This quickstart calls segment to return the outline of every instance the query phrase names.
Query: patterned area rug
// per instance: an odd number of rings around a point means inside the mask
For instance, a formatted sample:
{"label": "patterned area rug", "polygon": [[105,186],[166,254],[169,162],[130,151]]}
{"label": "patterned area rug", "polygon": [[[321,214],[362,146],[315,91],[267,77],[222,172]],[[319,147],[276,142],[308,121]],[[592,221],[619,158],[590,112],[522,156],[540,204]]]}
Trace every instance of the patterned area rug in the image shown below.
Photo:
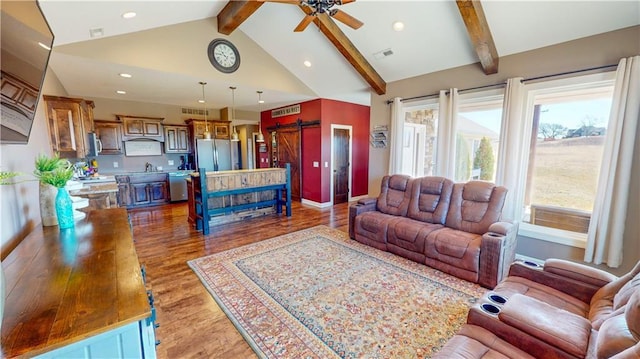
{"label": "patterned area rug", "polygon": [[485,292],[483,288],[397,256],[377,250],[349,239],[346,233],[322,225],[194,260],[188,263],[230,319],[260,357],[273,358],[404,358],[429,357],[439,350],[466,320],[468,309]]}

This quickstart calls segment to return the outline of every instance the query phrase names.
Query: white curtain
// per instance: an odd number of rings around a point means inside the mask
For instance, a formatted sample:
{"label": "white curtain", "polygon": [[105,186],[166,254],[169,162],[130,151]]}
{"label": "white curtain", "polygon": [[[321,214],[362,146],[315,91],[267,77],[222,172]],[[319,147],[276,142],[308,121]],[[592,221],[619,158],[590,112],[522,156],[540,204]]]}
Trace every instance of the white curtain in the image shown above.
{"label": "white curtain", "polygon": [[587,243],[584,261],[598,264],[605,263],[610,267],[616,268],[622,263],[624,226],[627,214],[628,200],[630,185],[632,164],[636,139],[636,132],[640,115],[640,55],[628,58],[621,59],[617,67],[612,107],[606,137],[601,169],[598,184],[598,189],[589,227]]}
{"label": "white curtain", "polygon": [[504,219],[509,220],[520,220],[520,207],[517,194],[522,192],[520,178],[522,151],[522,139],[524,131],[523,111],[524,105],[524,85],[521,77],[508,79],[505,91],[503,106],[501,126],[500,143],[498,153],[496,176],[496,184],[506,187],[508,191],[502,214]]}
{"label": "white curtain", "polygon": [[405,120],[404,117],[404,111],[402,107],[401,98],[399,97],[395,97],[391,105],[390,132],[389,141],[388,145],[390,149],[389,168],[388,174],[396,174],[401,172],[402,166],[402,149],[404,125]]}
{"label": "white curtain", "polygon": [[436,175],[452,179],[455,178],[456,140],[457,117],[458,109],[458,91],[456,87],[448,90],[441,90],[439,97],[438,132],[436,159]]}

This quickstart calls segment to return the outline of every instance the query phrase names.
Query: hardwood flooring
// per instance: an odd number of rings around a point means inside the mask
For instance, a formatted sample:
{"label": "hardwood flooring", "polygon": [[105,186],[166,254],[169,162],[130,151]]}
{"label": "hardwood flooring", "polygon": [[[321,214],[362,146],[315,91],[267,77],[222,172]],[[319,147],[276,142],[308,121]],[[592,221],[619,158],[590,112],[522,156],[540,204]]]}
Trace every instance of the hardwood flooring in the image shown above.
{"label": "hardwood flooring", "polygon": [[187,223],[187,204],[183,203],[130,211],[135,246],[140,262],[146,269],[148,286],[154,294],[158,327],[156,333],[157,339],[162,342],[156,347],[158,358],[223,358],[227,359],[242,358],[258,358],[186,263],[189,260],[303,229],[322,224],[348,232],[348,202],[330,208],[320,209],[294,202],[291,217],[272,215],[214,227],[209,235],[204,236]]}

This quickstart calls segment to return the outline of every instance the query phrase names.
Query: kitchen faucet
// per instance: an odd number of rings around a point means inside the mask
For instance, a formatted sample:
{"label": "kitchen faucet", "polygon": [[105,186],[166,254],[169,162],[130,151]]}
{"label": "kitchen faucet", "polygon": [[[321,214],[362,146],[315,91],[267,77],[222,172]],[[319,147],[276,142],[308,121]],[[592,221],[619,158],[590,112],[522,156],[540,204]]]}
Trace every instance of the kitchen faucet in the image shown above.
{"label": "kitchen faucet", "polygon": [[153,170],[153,166],[148,161],[145,165],[145,172],[152,172]]}

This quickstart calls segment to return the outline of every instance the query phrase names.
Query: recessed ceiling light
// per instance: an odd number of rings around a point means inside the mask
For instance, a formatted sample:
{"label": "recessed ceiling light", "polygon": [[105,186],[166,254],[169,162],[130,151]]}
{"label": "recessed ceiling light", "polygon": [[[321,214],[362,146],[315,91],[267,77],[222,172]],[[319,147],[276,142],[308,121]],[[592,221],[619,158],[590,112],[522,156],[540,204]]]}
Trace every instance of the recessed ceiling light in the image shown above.
{"label": "recessed ceiling light", "polygon": [[400,21],[396,21],[392,24],[392,28],[396,31],[398,31],[398,32],[403,30],[405,25],[404,24],[404,23]]}
{"label": "recessed ceiling light", "polygon": [[127,73],[121,73],[118,75],[124,78],[132,78],[132,75]]}
{"label": "recessed ceiling light", "polygon": [[47,50],[51,50],[51,48],[47,45],[41,42],[38,42],[38,45],[43,48]]}
{"label": "recessed ceiling light", "polygon": [[117,90],[116,93],[119,94],[126,94],[126,91],[121,90]]}
{"label": "recessed ceiling light", "polygon": [[310,61],[306,60],[303,62],[304,66],[309,67],[313,66],[312,65]]}
{"label": "recessed ceiling light", "polygon": [[122,17],[125,19],[130,19],[136,17],[136,12],[126,12],[122,14]]}

